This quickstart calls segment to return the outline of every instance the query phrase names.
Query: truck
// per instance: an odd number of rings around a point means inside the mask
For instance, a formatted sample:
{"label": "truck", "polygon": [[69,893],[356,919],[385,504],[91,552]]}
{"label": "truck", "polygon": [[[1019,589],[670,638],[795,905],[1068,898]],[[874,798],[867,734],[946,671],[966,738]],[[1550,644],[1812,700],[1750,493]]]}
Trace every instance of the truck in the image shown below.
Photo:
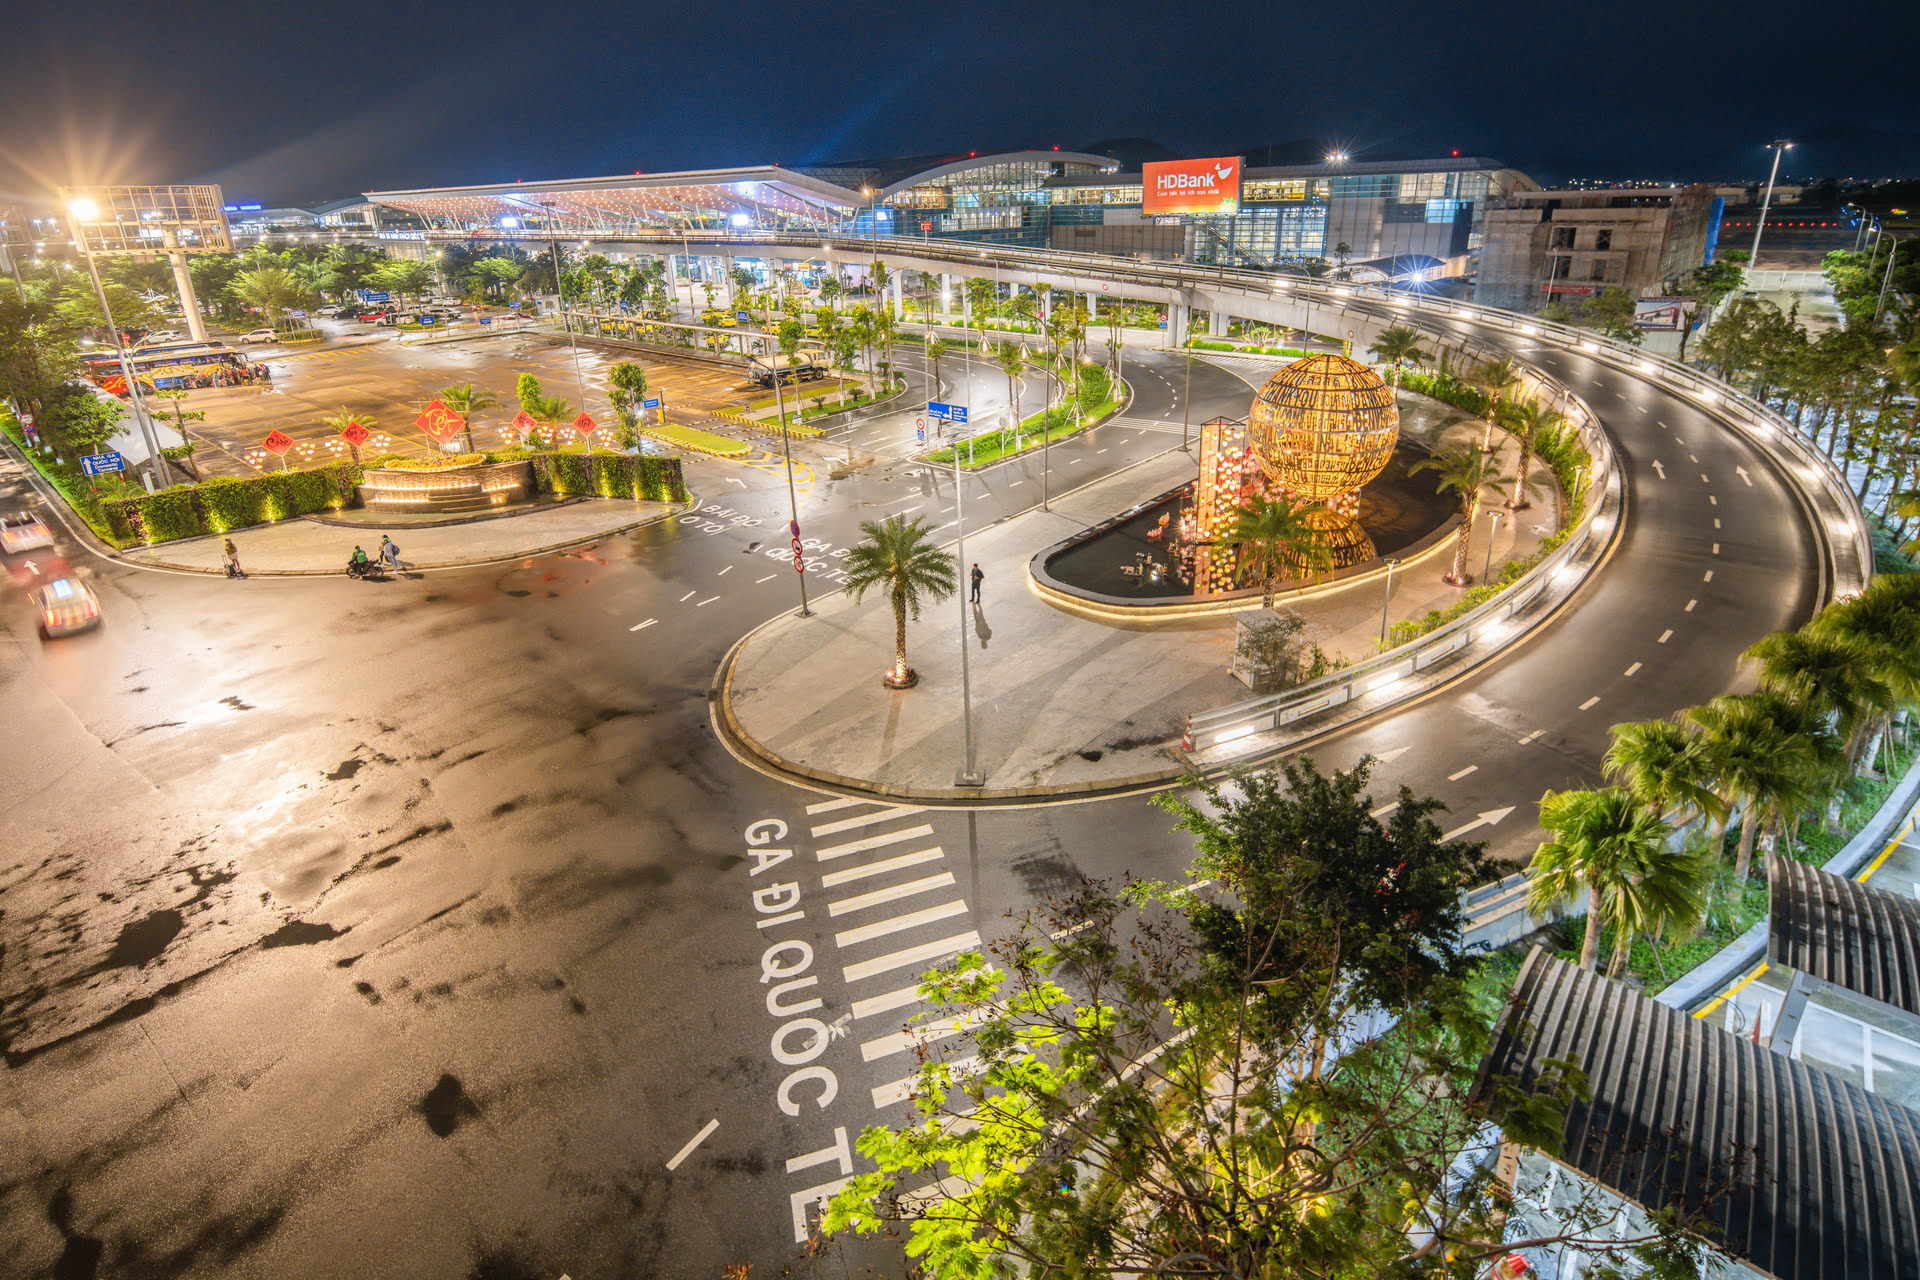
{"label": "truck", "polygon": [[754,381],[763,387],[773,387],[776,378],[785,383],[821,378],[825,367],[805,351],[790,357],[783,355],[753,357],[749,363],[749,371]]}

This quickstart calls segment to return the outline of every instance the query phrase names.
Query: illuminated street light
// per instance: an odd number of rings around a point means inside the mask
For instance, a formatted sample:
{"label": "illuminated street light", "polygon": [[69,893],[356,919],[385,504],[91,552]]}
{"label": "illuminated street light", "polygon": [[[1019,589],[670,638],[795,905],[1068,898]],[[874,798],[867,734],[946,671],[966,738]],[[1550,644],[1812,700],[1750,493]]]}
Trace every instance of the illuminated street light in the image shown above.
{"label": "illuminated street light", "polygon": [[96,202],[83,196],[69,201],[69,208],[77,237],[75,243],[85,258],[102,312],[105,325],[112,337],[127,388],[128,397],[143,444],[149,452],[148,463],[150,484],[159,489],[168,487],[164,456],[142,400],[130,356],[111,311],[91,248],[79,224],[98,221],[99,211]]}
{"label": "illuminated street light", "polygon": [[1767,217],[1780,163],[1781,157],[1786,149],[1790,149],[1794,144],[1789,140],[1777,139],[1767,145],[1774,153],[1770,174],[1762,207],[1758,217],[1749,263],[1749,270],[1757,269],[1761,236]]}
{"label": "illuminated street light", "polygon": [[1338,150],[1327,153],[1326,160],[1327,164],[1342,164],[1347,161],[1348,155],[1344,151]]}

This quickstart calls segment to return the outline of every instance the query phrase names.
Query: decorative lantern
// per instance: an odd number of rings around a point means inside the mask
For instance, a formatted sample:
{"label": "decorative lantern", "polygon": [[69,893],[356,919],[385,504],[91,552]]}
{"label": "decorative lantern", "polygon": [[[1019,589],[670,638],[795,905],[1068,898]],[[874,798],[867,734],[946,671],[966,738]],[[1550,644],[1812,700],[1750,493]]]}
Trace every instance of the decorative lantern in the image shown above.
{"label": "decorative lantern", "polygon": [[1380,473],[1389,461],[1398,436],[1399,417],[1394,391],[1371,369],[1342,355],[1327,353],[1307,357],[1276,372],[1257,392],[1248,421],[1248,435],[1263,472],[1274,485],[1303,501],[1327,503],[1339,510],[1354,506],[1350,496]]}

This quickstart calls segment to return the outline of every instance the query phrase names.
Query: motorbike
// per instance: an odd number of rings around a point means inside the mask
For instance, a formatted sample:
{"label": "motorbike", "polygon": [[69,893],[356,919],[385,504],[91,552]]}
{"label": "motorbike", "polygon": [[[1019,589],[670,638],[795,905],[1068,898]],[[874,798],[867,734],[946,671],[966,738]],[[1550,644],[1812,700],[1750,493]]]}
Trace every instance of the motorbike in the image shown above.
{"label": "motorbike", "polygon": [[380,580],[385,576],[379,561],[370,559],[364,562],[349,561],[346,567],[346,574],[351,578],[367,580]]}

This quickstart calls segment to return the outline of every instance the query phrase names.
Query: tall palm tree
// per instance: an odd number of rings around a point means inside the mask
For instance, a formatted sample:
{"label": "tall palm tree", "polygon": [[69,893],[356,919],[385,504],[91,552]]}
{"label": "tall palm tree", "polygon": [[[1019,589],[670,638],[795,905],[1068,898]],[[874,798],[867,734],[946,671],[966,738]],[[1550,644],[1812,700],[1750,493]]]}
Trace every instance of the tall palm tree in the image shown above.
{"label": "tall palm tree", "polygon": [[1519,364],[1509,357],[1483,364],[1478,371],[1476,380],[1487,393],[1489,400],[1486,416],[1489,423],[1493,421],[1499,405],[1523,382]]}
{"label": "tall palm tree", "polygon": [[[1520,455],[1516,470],[1517,476],[1523,479],[1528,476],[1536,451],[1541,442],[1556,434],[1566,421],[1566,416],[1558,410],[1536,399],[1523,401],[1510,401],[1501,422],[1520,444]],[[1516,485],[1506,504],[1511,510],[1517,511],[1529,508],[1526,485]]]}
{"label": "tall palm tree", "polygon": [[1332,561],[1323,536],[1306,518],[1312,504],[1301,503],[1284,494],[1271,498],[1256,494],[1247,504],[1239,508],[1224,540],[1239,551],[1242,567],[1257,574],[1263,584],[1263,607],[1270,608],[1274,605],[1276,580],[1285,572],[1296,571],[1304,577],[1305,567],[1323,567]]}
{"label": "tall palm tree", "polygon": [[559,424],[571,421],[577,411],[564,397],[535,394],[521,397],[521,406],[544,432],[549,448],[558,450],[564,443]]}
{"label": "tall palm tree", "polygon": [[1555,836],[1539,848],[1528,868],[1527,903],[1536,914],[1573,903],[1584,888],[1590,897],[1579,965],[1589,971],[1596,967],[1603,927],[1612,923],[1616,932],[1613,968],[1618,971],[1636,933],[1689,931],[1704,911],[1711,861],[1698,850],[1669,850],[1665,824],[1623,788],[1545,793],[1539,805],[1540,825]]}
{"label": "tall palm tree", "polygon": [[935,335],[930,331],[924,350],[930,365],[934,389],[933,394],[937,395],[940,379],[941,363],[948,350],[948,346],[944,338]]}
{"label": "tall palm tree", "polygon": [[1712,761],[1698,736],[1671,719],[1614,724],[1611,729],[1611,742],[1602,762],[1606,776],[1625,786],[1653,815],[1663,818],[1676,807],[1695,810],[1722,821],[1720,799],[1713,789]]}
{"label": "tall palm tree", "polygon": [[842,591],[860,601],[868,590],[877,587],[886,590],[895,620],[895,662],[883,679],[888,688],[907,689],[918,682],[918,676],[906,663],[906,625],[910,614],[917,622],[924,598],[935,603],[952,595],[958,588],[958,569],[953,556],[929,542],[930,529],[920,517],[910,521],[892,515],[883,522],[866,521],[860,526],[866,540],[851,548],[843,566],[848,576]]}
{"label": "tall palm tree", "polygon": [[474,383],[451,385],[440,390],[437,395],[447,407],[465,419],[467,424],[464,430],[464,444],[466,451],[470,453],[475,451],[472,429],[472,415],[478,411],[499,406],[500,401],[489,393],[475,388]]}
{"label": "tall palm tree", "polygon": [[1742,656],[1758,665],[1761,688],[1779,694],[1817,715],[1831,718],[1845,743],[1849,761],[1857,766],[1868,729],[1892,709],[1896,701],[1891,687],[1876,671],[1861,640],[1812,628],[1771,633],[1750,647]]}
{"label": "tall palm tree", "polygon": [[[1886,684],[1898,704],[1910,708],[1920,704],[1920,584],[1913,575],[1886,574],[1878,577],[1856,596],[1829,606],[1811,621],[1806,630],[1859,644],[1864,662],[1876,678]],[[1875,754],[1884,724],[1885,717],[1870,730],[1870,742],[1861,751],[1862,758]]]}
{"label": "tall palm tree", "polygon": [[1368,349],[1370,354],[1389,363],[1393,385],[1397,391],[1402,362],[1420,363],[1430,358],[1429,353],[1422,349],[1420,335],[1412,327],[1396,325],[1384,330]]}
{"label": "tall palm tree", "polygon": [[[1801,721],[1791,704],[1775,693],[1724,695],[1684,713],[1699,729],[1723,805],[1729,813],[1737,805],[1744,811],[1735,869],[1736,878],[1743,882],[1748,875],[1756,837],[1767,816],[1795,812],[1818,788],[1818,749],[1807,737],[1787,731],[1787,725]],[[1724,838],[1724,820],[1717,827]]]}
{"label": "tall palm tree", "polygon": [[1499,488],[1513,479],[1501,473],[1495,455],[1462,445],[1436,453],[1413,466],[1410,472],[1433,471],[1439,476],[1438,492],[1452,491],[1463,502],[1464,518],[1460,526],[1451,569],[1442,579],[1453,586],[1467,586],[1473,581],[1466,571],[1466,557],[1472,529],[1480,508],[1483,491],[1491,490],[1499,497]]}
{"label": "tall palm tree", "polygon": [[1024,346],[1017,342],[1007,341],[996,344],[993,349],[993,357],[997,365],[1008,378],[1010,403],[1012,407],[1016,448],[1019,446],[1021,422],[1019,395],[1022,375],[1026,364],[1026,351]]}

